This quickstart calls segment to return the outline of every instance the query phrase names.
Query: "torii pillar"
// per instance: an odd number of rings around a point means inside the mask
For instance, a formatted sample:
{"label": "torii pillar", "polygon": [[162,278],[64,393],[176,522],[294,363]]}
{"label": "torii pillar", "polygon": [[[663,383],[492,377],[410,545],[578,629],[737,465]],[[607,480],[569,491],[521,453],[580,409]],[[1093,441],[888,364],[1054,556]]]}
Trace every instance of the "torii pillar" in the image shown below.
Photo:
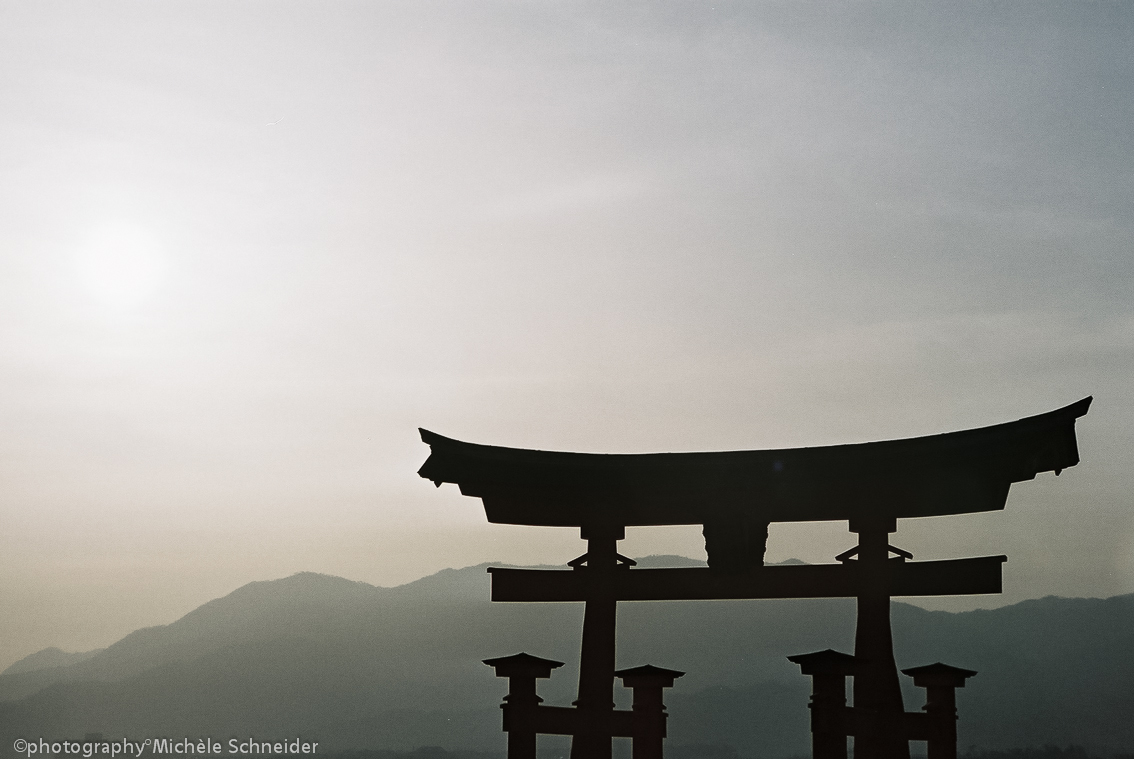
{"label": "torii pillar", "polygon": [[625,536],[621,525],[590,524],[582,528],[582,537],[588,541],[585,567],[579,566],[574,571],[585,572],[586,596],[581,646],[578,700],[574,702],[580,717],[578,732],[573,736],[570,759],[610,759],[612,754],[613,714],[615,706],[613,696],[615,663],[616,621],[617,602],[612,574],[619,570],[618,540]]}
{"label": "torii pillar", "polygon": [[663,740],[667,735],[666,727],[667,715],[663,700],[663,689],[672,687],[675,680],[686,673],[678,671],[647,665],[618,671],[614,674],[623,680],[624,685],[633,690],[633,732],[632,759],[663,759]]}
{"label": "torii pillar", "polygon": [[965,686],[966,679],[975,676],[978,672],[939,663],[902,670],[903,674],[913,677],[915,686],[925,688],[927,692],[927,701],[923,709],[927,716],[927,759],[957,759],[957,713],[955,695],[956,688]]}
{"label": "torii pillar", "polygon": [[564,663],[533,656],[522,652],[514,655],[483,660],[485,664],[493,667],[497,676],[509,679],[509,691],[501,707],[503,711],[503,727],[508,736],[508,759],[536,759],[536,740],[538,732],[537,713],[542,699],[536,694],[536,678],[550,678],[552,669],[560,667]]}
{"label": "torii pillar", "polygon": [[859,535],[856,566],[859,573],[859,584],[854,657],[859,667],[853,682],[854,704],[858,722],[858,731],[855,736],[855,752],[857,759],[910,759],[909,746],[900,729],[905,713],[897,667],[894,656],[890,616],[890,591],[887,567],[890,559],[889,533],[896,531],[896,518],[852,518],[849,529]]}

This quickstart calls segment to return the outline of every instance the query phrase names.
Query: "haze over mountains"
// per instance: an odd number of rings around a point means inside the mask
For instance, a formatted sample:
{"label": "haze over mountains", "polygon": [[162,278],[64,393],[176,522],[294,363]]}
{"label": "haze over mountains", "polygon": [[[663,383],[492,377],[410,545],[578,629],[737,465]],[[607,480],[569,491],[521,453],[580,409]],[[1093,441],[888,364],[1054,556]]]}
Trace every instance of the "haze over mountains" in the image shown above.
{"label": "haze over mountains", "polygon": [[[280,737],[300,735],[320,741],[321,750],[356,748],[407,749],[425,745],[503,752],[498,705],[506,688],[480,660],[522,651],[567,662],[538,691],[549,704],[568,705],[574,697],[582,604],[490,604],[487,564],[443,572],[391,589],[310,573],[247,585],[204,605],[170,625],[139,630],[104,650],[74,655],[48,649],[21,660],[0,675],[0,728],[6,753],[15,737],[73,738],[97,731],[107,736]],[[892,606],[896,654],[900,668],[941,661],[980,672],[959,695],[961,745],[988,748],[1078,744],[1102,754],[1134,751],[1134,595],[1105,599],[1044,598],[994,610],[960,613],[932,612],[898,602]],[[741,602],[626,603],[619,606],[619,667],[649,663],[688,672],[667,695],[671,747],[716,744],[747,756],[778,758],[808,752],[808,681],[785,656],[826,648],[853,649],[854,605],[849,599]],[[648,557],[645,566],[700,564],[680,557]],[[922,706],[922,692],[908,687],[907,710]],[[620,706],[628,706],[628,693],[619,693]]]}

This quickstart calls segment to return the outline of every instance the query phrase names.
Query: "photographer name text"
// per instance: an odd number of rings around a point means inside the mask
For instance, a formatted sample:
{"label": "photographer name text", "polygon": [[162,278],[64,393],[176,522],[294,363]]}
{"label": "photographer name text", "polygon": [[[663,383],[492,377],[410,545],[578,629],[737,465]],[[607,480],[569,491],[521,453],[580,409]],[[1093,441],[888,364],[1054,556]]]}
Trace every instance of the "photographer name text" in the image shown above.
{"label": "photographer name text", "polygon": [[125,757],[132,759],[146,755],[179,755],[258,754],[273,755],[296,754],[315,754],[319,742],[304,741],[298,737],[281,740],[262,740],[254,738],[232,738],[224,742],[210,738],[150,738],[134,741],[128,739],[114,740],[85,740],[81,741],[61,740],[57,741],[16,739],[12,745],[15,752],[25,757],[71,755],[85,759]]}

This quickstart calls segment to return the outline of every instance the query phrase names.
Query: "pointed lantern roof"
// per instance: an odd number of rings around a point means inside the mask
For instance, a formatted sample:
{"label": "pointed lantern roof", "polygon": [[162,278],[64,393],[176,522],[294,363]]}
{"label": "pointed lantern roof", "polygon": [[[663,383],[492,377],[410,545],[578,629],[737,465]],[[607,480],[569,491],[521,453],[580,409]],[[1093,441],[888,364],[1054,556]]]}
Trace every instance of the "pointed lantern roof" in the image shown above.
{"label": "pointed lantern roof", "polygon": [[641,666],[615,671],[615,676],[623,679],[624,685],[631,688],[642,687],[656,687],[667,688],[672,687],[676,679],[683,676],[684,672],[666,669],[647,664]]}
{"label": "pointed lantern roof", "polygon": [[494,668],[497,677],[519,677],[550,678],[552,669],[563,666],[563,662],[545,659],[522,652],[514,655],[483,660],[483,663]]}
{"label": "pointed lantern roof", "polygon": [[829,649],[820,651],[786,657],[792,662],[801,666],[802,675],[833,675],[850,676],[856,674],[857,659],[852,655]]}
{"label": "pointed lantern roof", "polygon": [[914,682],[917,687],[930,687],[939,686],[959,688],[965,686],[965,680],[976,675],[976,671],[964,669],[937,662],[929,665],[900,670],[905,674],[914,678]]}

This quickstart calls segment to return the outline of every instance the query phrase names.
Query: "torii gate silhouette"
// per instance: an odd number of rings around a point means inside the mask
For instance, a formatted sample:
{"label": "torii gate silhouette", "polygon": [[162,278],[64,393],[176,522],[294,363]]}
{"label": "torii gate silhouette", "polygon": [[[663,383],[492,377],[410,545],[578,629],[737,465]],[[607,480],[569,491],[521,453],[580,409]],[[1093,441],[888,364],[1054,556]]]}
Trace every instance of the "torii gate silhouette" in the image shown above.
{"label": "torii gate silhouette", "polygon": [[[616,673],[642,685],[642,718],[613,709],[617,601],[849,597],[858,599],[854,657],[830,651],[792,657],[814,680],[812,723],[815,757],[846,757],[846,736],[854,736],[856,759],[909,759],[909,740],[928,740],[931,759],[956,756],[954,690],[976,672],[936,664],[905,671],[930,691],[925,714],[905,713],[893,650],[890,622],[890,597],[1000,593],[1003,556],[914,562],[911,554],[888,544],[899,519],[983,512],[1004,509],[1010,485],[1079,463],[1074,422],[1088,412],[1091,397],[1054,411],[994,426],[915,438],[813,448],[695,453],[601,454],[544,451],[473,444],[420,430],[432,452],[418,473],[436,484],[456,483],[464,495],[481,498],[489,523],[580,528],[588,549],[565,570],[491,569],[493,602],[585,602],[577,708],[542,707],[533,684],[561,663],[524,655],[487,660],[514,685],[505,707],[505,730],[510,730],[509,759],[534,757],[536,732],[573,735],[571,759],[610,759],[613,736],[634,737],[634,759],[660,755],[665,717],[659,694],[683,673],[647,666]],[[762,566],[769,522],[846,520],[859,541],[833,564]],[[704,525],[709,568],[637,569],[616,550],[627,526]],[[853,676],[853,707],[845,706],[845,676]]]}

